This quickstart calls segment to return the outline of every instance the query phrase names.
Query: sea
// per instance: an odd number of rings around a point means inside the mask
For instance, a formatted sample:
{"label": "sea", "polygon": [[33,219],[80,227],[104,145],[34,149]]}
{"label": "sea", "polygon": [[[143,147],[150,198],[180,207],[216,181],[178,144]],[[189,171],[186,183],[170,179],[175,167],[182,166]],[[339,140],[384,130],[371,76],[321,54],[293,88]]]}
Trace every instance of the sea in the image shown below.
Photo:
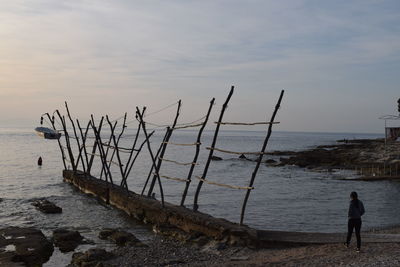
{"label": "sea", "polygon": [[[151,228],[130,218],[122,212],[80,192],[63,181],[62,172],[64,168],[60,151],[57,141],[44,139],[37,136],[32,128],[0,128],[0,227],[14,226],[39,228],[49,237],[55,228],[66,228],[79,230],[86,238],[102,244],[106,247],[112,245],[97,239],[98,230],[105,228],[120,228],[128,230],[144,241],[152,239]],[[345,233],[347,225],[347,213],[350,191],[357,191],[367,211],[363,217],[363,230],[400,225],[400,183],[393,181],[347,181],[342,179],[356,176],[356,172],[348,170],[318,171],[291,166],[275,167],[262,163],[258,171],[247,205],[244,221],[246,225],[259,229],[271,230],[310,232]],[[330,145],[341,139],[382,138],[381,134],[286,132],[272,132],[266,151],[299,151],[322,145]],[[198,201],[199,211],[235,222],[239,222],[241,209],[246,190],[228,188],[204,183],[201,189]],[[219,156],[223,160],[211,162],[206,178],[212,182],[243,187],[247,187],[256,164],[252,161],[239,159],[237,155],[215,151],[214,155]],[[216,144],[219,149],[242,152],[259,151],[266,135],[266,131],[220,131]],[[195,146],[180,146],[174,144],[192,144],[196,142],[197,132],[189,130],[174,131],[163,159],[189,164],[194,160]],[[127,180],[129,189],[137,193],[141,193],[152,165],[149,149],[145,143]],[[186,207],[192,208],[195,191],[199,181],[196,177],[202,175],[209,152],[206,148],[211,144],[215,132],[206,130],[201,138],[202,147],[185,202]],[[176,204],[180,203],[185,183],[178,181],[162,178],[162,183],[165,201]],[[186,179],[189,171],[190,165],[179,165],[169,161],[163,161],[159,175]],[[30,203],[43,197],[63,208],[62,214],[44,214],[35,209]],[[164,135],[164,130],[157,129],[151,138],[150,147],[154,155]],[[130,147],[134,139],[136,129],[127,129],[120,142],[120,146]],[[120,168],[115,164],[111,164],[113,181],[118,185],[121,181]],[[91,174],[97,177],[101,176],[100,158],[96,157]],[[53,259],[46,266],[67,261],[60,256]],[[161,198],[158,183],[153,190],[157,199]],[[279,160],[279,156],[264,155],[264,160],[269,159]],[[87,146],[93,145],[93,137],[89,135]],[[121,153],[122,162],[126,161],[128,153]],[[43,166],[38,166],[37,161],[40,156],[43,160]],[[108,136],[106,131],[102,137],[106,143]],[[144,140],[142,135],[138,141],[139,146]],[[113,162],[118,160],[114,155]],[[249,159],[257,158],[250,155]]]}

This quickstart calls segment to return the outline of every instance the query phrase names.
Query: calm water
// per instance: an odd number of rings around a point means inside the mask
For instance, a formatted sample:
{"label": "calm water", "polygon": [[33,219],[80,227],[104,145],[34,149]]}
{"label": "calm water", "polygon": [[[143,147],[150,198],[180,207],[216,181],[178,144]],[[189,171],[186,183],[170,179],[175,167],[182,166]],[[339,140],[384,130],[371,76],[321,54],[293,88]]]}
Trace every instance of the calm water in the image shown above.
{"label": "calm water", "polygon": [[[112,208],[99,204],[95,199],[84,196],[62,181],[62,164],[57,142],[43,139],[36,136],[31,129],[4,129],[0,130],[0,199],[0,226],[35,226],[48,233],[58,227],[76,228],[90,238],[95,239],[96,230],[105,227],[120,227],[128,229],[144,240],[151,238],[148,228],[127,219],[124,214]],[[360,182],[336,180],[342,176],[352,176],[352,172],[342,173],[314,172],[291,166],[272,168],[262,164],[248,203],[245,221],[250,226],[262,229],[300,231],[345,232],[346,216],[349,192],[358,191],[367,211],[363,223],[364,228],[382,227],[400,224],[400,182]],[[245,191],[218,187],[213,185],[204,184],[199,200],[200,211],[238,222]],[[381,135],[274,132],[267,150],[299,150],[323,144],[330,144],[339,139],[348,138],[377,138]],[[236,155],[223,154],[216,152],[215,155],[220,156],[225,160],[211,162],[207,178],[216,182],[244,186],[248,184],[255,163],[238,159]],[[218,148],[239,151],[257,151],[261,146],[264,136],[264,132],[247,132],[233,131],[221,133],[217,143]],[[129,178],[130,191],[140,192],[150,167],[149,155],[145,147]],[[63,208],[63,214],[46,215],[39,212],[30,205],[33,199],[46,197]],[[165,158],[183,162],[191,162],[194,154],[194,147],[173,146],[169,145]],[[166,201],[179,204],[184,186],[184,183],[168,180],[163,180]],[[186,178],[189,168],[165,162],[159,174],[174,177]],[[195,175],[201,175],[208,152],[205,148],[211,141],[213,132],[204,132],[203,147],[200,156],[200,165],[196,167]],[[189,131],[176,131],[171,141],[178,143],[195,143],[196,133]],[[186,203],[189,208],[193,203],[193,193],[198,182],[194,178]],[[162,136],[162,131],[154,136],[151,143],[154,151]],[[115,182],[119,181],[119,168],[114,166],[113,173]],[[131,139],[129,134],[122,142],[122,146],[129,146]],[[38,156],[42,156],[44,164],[41,168],[36,165]],[[96,159],[94,174],[99,175],[99,159]],[[155,187],[156,197],[159,198],[158,187]]]}

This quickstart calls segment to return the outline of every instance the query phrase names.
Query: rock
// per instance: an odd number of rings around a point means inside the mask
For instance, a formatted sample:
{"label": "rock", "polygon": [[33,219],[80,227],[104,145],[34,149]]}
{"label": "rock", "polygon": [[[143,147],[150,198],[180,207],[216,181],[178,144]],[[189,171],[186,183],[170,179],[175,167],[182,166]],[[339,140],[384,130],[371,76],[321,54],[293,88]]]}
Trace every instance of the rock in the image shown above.
{"label": "rock", "polygon": [[247,157],[243,154],[242,154],[238,157],[241,159],[247,159]]}
{"label": "rock", "polygon": [[74,253],[72,256],[71,264],[74,266],[85,267],[97,267],[104,266],[103,262],[101,261],[106,261],[116,256],[114,254],[103,249],[97,248],[92,248],[83,253],[82,252]]}
{"label": "rock", "polygon": [[8,227],[0,230],[0,266],[15,266],[17,262],[22,262],[28,266],[39,266],[48,261],[54,250],[54,248],[51,242],[47,240],[43,233],[39,230],[32,228]]}
{"label": "rock", "polygon": [[84,243],[83,238],[78,231],[72,231],[64,229],[57,229],[53,231],[53,241],[55,246],[59,248],[61,252],[67,252],[75,250],[76,247],[80,244]]}
{"label": "rock", "polygon": [[197,244],[197,245],[201,247],[207,244],[210,240],[208,237],[204,236],[201,236],[197,238],[192,240],[192,242]]}
{"label": "rock", "polygon": [[124,231],[116,229],[105,229],[99,232],[99,238],[104,240],[106,239],[114,242],[119,246],[131,245],[138,246],[145,246],[145,244],[143,243],[138,239],[131,233]]}
{"label": "rock", "polygon": [[32,205],[36,207],[39,210],[44,213],[50,214],[57,213],[62,213],[62,208],[61,208],[57,206],[53,203],[45,199],[43,200],[38,200],[32,203]]}
{"label": "rock", "polygon": [[249,257],[247,256],[238,256],[234,257],[231,257],[230,260],[233,261],[244,261],[249,260]]}
{"label": "rock", "polygon": [[216,156],[212,156],[211,159],[212,160],[217,161],[219,161],[224,160],[220,157]]}

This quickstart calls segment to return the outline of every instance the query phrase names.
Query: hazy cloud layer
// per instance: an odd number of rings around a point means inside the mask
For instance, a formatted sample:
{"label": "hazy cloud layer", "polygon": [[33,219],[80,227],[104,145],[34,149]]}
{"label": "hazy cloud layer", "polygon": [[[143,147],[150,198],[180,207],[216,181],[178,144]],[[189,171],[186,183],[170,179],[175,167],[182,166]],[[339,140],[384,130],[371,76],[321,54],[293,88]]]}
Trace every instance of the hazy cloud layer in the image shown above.
{"label": "hazy cloud layer", "polygon": [[[399,97],[400,23],[400,1],[369,0],[349,1],[172,1],[132,1],[124,0],[106,1],[0,0],[0,121],[4,126],[11,123],[34,125],[41,113],[63,107],[63,100],[68,100],[74,113],[85,118],[91,113],[118,116],[126,111],[133,113],[135,105],[147,105],[151,109],[157,109],[181,98],[184,103],[184,120],[196,119],[199,113],[203,113],[211,97],[216,97],[218,105],[222,103],[231,84],[238,86],[226,118],[249,121],[264,119],[271,111],[281,88],[288,90],[279,118],[282,123],[280,130],[380,132],[382,123],[376,119],[379,115],[396,113],[396,101]],[[167,119],[170,113],[157,119],[161,122]]]}

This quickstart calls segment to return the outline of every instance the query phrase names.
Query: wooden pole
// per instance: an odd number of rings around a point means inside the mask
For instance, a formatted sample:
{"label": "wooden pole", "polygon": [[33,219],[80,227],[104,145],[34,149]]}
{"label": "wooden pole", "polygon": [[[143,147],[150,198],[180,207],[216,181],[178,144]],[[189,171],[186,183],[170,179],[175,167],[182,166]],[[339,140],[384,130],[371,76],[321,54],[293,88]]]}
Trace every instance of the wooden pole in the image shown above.
{"label": "wooden pole", "polygon": [[[126,180],[126,178],[128,175],[128,169],[130,165],[133,155],[134,150],[135,152],[135,148],[137,143],[141,128],[141,124],[139,122],[137,129],[135,137],[127,162],[125,166],[124,175],[124,180]],[[146,109],[143,109],[142,113],[142,117],[145,110]],[[136,117],[135,115],[136,119],[137,119],[137,114]],[[121,185],[122,187],[122,182]]]}
{"label": "wooden pole", "polygon": [[[108,140],[108,143],[106,144],[108,144],[106,149],[105,154],[106,163],[108,164],[108,168],[107,169],[110,169],[111,165],[111,161],[109,162],[107,162],[107,159],[109,151],[112,138],[112,136],[111,134]],[[106,175],[106,169],[107,168],[103,168],[100,175],[100,179],[102,178],[103,170],[105,175]],[[117,124],[117,120],[111,128],[112,133],[113,132]],[[103,143],[101,144],[102,146],[103,148]]]}
{"label": "wooden pole", "polygon": [[[89,165],[89,161],[86,146],[86,141],[89,128],[91,124],[91,121],[88,122],[84,135],[81,126],[78,119],[77,120],[77,125],[80,131],[81,136],[82,140],[82,146],[85,158],[86,163],[86,167],[90,166]],[[87,173],[87,169],[86,171],[84,170],[85,173]]]}
{"label": "wooden pole", "polygon": [[[84,173],[86,174],[86,168],[87,164],[86,166],[85,164],[89,163],[87,161],[87,157],[85,143],[86,136],[83,134],[78,118],[77,121],[76,119],[79,130],[82,140],[82,144],[79,148],[79,152],[77,160],[78,163],[80,159],[82,163],[82,168]],[[86,129],[85,131],[86,135],[89,128],[90,124],[88,124]],[[82,152],[84,152],[84,154],[86,157],[86,163],[84,161],[84,157],[82,156]]]}
{"label": "wooden pole", "polygon": [[[260,155],[259,155],[256,166],[252,174],[252,176],[249,184],[249,188],[252,188],[260,165],[266,148],[270,137],[272,133],[272,126],[276,116],[278,110],[279,110],[282,99],[284,94],[284,90],[282,90],[278,101],[275,107],[275,109],[271,118],[270,123],[268,128],[268,132],[263,144]],[[251,190],[252,189],[248,189],[246,193],[242,207],[240,222],[240,225],[244,224],[243,223],[246,206]]]}
{"label": "wooden pole", "polygon": [[135,162],[143,147],[150,138],[154,133],[156,131],[152,131],[148,136],[149,139],[145,139],[139,147],[136,152],[136,154],[132,161],[131,160],[130,165],[128,170],[125,174],[125,178],[124,179],[121,183],[121,186],[123,186],[128,189],[127,182],[126,183],[127,178],[129,175]]}
{"label": "wooden pole", "polygon": [[[97,144],[99,149],[100,157],[102,162],[103,168],[105,167],[106,169],[105,174],[108,174],[108,178],[113,186],[113,182],[112,175],[108,166],[107,161],[106,155],[104,149],[100,134],[99,133],[96,128],[94,121],[93,115],[91,115],[92,123],[92,127],[95,134],[97,140]],[[106,182],[108,182],[107,175],[106,176]],[[103,121],[103,118],[102,119]]]}
{"label": "wooden pole", "polygon": [[194,158],[187,177],[187,181],[185,186],[180,205],[183,206],[185,201],[189,186],[190,186],[192,174],[196,165],[200,150],[201,142],[201,137],[204,129],[208,121],[209,117],[210,114],[215,101],[215,98],[213,98],[210,103],[206,116],[202,125],[198,133],[196,143],[196,150]]}
{"label": "wooden pole", "polygon": [[[57,138],[58,143],[62,156],[63,163],[65,171],[67,168],[67,166],[65,160],[65,154],[63,148],[61,144],[61,141],[58,139]],[[48,118],[52,125],[53,130],[57,131],[55,125],[54,120],[54,116],[51,118],[49,113],[45,113],[45,116],[46,114]]]}
{"label": "wooden pole", "polygon": [[[138,107],[136,107],[136,113],[138,116],[140,123],[141,123],[144,134],[147,141],[146,143],[151,157],[152,163],[152,168],[155,167],[155,158],[151,148],[149,140],[149,136],[147,133],[146,127],[143,118],[142,114],[140,112]],[[162,205],[164,206],[164,195],[162,186],[158,172],[156,172],[157,177],[159,181],[160,192],[161,196]]]}
{"label": "wooden pole", "polygon": [[[225,111],[227,107],[231,97],[234,91],[234,86],[231,86],[231,88],[227,98],[225,102],[222,107],[219,118],[216,128],[211,146],[211,147],[207,161],[203,172],[202,179],[206,179],[206,177],[213,153],[218,135],[219,130],[223,117]],[[193,210],[196,211],[198,210],[198,199],[203,182],[203,181],[200,180],[197,187],[195,195],[194,200]]]}
{"label": "wooden pole", "polygon": [[[97,141],[96,134],[94,134],[95,142],[94,140],[91,156],[89,162],[87,171],[90,176],[91,170],[91,169],[93,162],[94,158],[97,148]],[[101,134],[101,133],[103,122],[104,117],[102,117],[100,123],[99,121],[99,125],[97,129],[98,133]],[[95,127],[93,120],[92,121],[92,130],[94,125]]]}
{"label": "wooden pole", "polygon": [[73,171],[76,172],[76,167],[74,157],[71,148],[69,139],[69,135],[66,126],[65,119],[60,113],[57,109],[56,112],[59,117],[62,124],[64,130],[64,134],[66,142],[67,149],[71,164]]}
{"label": "wooden pole", "polygon": [[[70,121],[73,128],[74,135],[77,143],[78,148],[78,152],[81,148],[80,141],[79,142],[79,137],[78,137],[76,129],[75,124],[70,114],[67,102],[65,100],[65,106],[67,113],[67,115]],[[80,156],[78,155],[75,165],[76,170],[78,168]],[[82,164],[84,164],[82,157],[81,160]],[[84,170],[84,165],[83,168]]]}
{"label": "wooden pole", "polygon": [[126,118],[127,114],[125,112],[124,120],[121,132],[119,136],[118,137],[118,141],[116,138],[114,132],[115,128],[112,128],[112,126],[111,122],[108,117],[108,114],[106,117],[111,129],[111,135],[113,140],[114,146],[114,150],[110,160],[110,164],[113,159],[113,157],[116,153],[121,176],[121,182],[124,178],[124,175],[123,164],[122,164],[120,156],[118,147],[119,141],[126,127],[125,122],[126,124]]}
{"label": "wooden pole", "polygon": [[[152,164],[149,172],[145,183],[142,189],[141,195],[144,195],[144,193],[146,189],[151,176],[153,175],[153,171],[155,166],[155,164]],[[168,133],[168,129],[167,129],[164,135],[163,140],[160,144],[160,145],[155,156],[155,158],[158,158],[162,148],[163,148],[163,144],[165,141],[167,137]],[[149,146],[148,144],[148,148],[149,150]]]}
{"label": "wooden pole", "polygon": [[167,130],[167,137],[165,141],[164,143],[163,141],[163,147],[158,158],[158,162],[155,168],[155,172],[158,174],[153,176],[153,179],[150,185],[148,193],[148,196],[152,196],[151,195],[153,191],[156,180],[158,180],[160,184],[161,183],[160,179],[158,173],[159,175],[160,168],[161,170],[162,160],[159,158],[163,158],[164,155],[168,144],[168,142],[176,125],[180,112],[181,104],[181,100],[179,100],[176,114],[172,127]]}

